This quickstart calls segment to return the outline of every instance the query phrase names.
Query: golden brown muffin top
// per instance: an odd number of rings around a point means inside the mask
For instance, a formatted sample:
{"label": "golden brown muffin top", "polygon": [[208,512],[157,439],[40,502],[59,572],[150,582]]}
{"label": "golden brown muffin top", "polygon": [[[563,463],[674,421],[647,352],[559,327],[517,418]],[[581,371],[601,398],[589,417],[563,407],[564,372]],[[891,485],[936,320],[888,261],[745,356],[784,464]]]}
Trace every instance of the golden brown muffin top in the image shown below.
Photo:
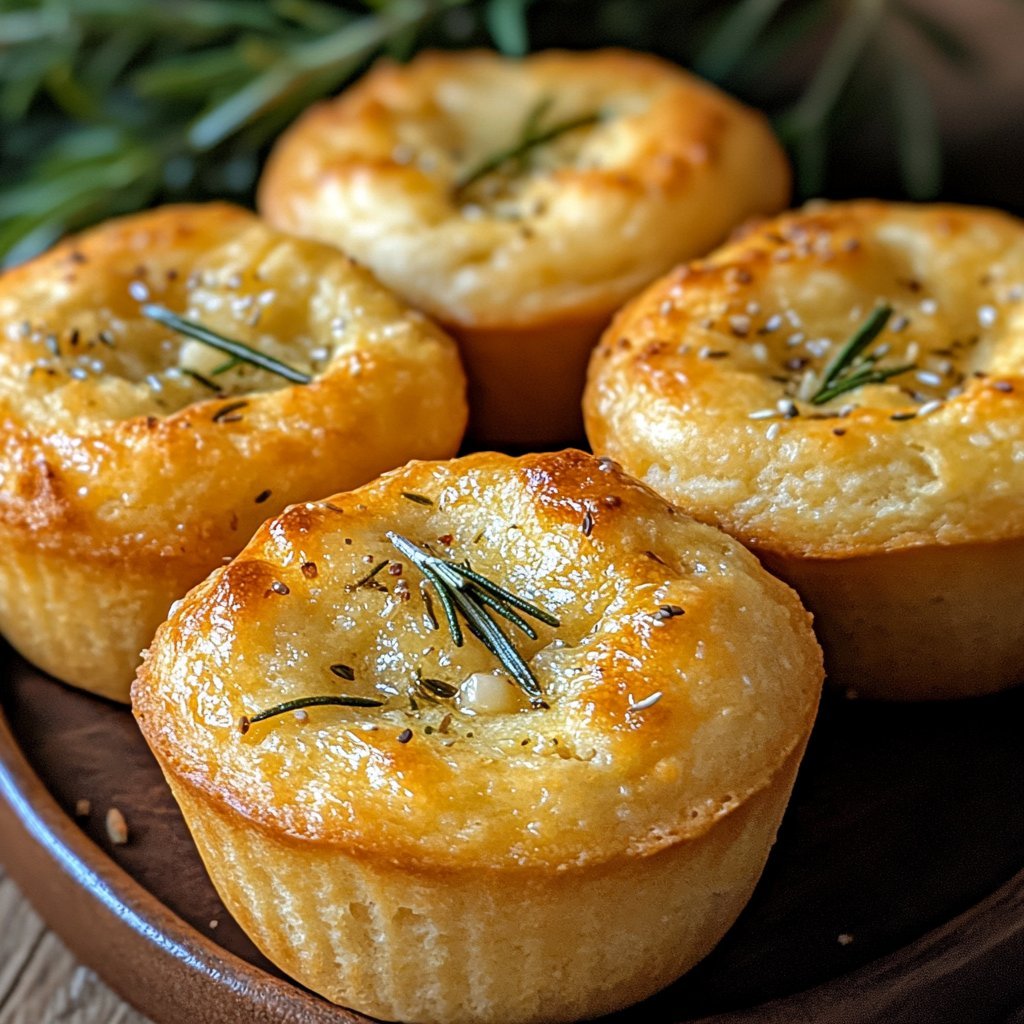
{"label": "golden brown muffin top", "polygon": [[[709,257],[674,271],[632,302],[609,328],[592,360],[585,406],[588,434],[596,450],[608,452],[697,517],[717,524],[755,548],[829,557],[914,545],[1018,537],[1024,527],[1024,224],[996,211],[949,206],[916,206],[865,201],[811,206],[756,225]],[[857,372],[887,376],[860,386],[827,389],[824,382],[844,343],[874,317],[885,326],[837,383],[857,384]]]}
{"label": "golden brown muffin top", "polygon": [[[262,213],[282,228],[335,243],[373,268],[381,279],[443,322],[483,327],[610,312],[641,286],[678,260],[706,252],[746,216],[778,210],[788,197],[789,174],[784,155],[762,116],[674,66],[649,56],[617,49],[587,53],[541,52],[518,61],[482,51],[422,54],[405,66],[382,63],[337,98],[314,106],[284,134],[271,156],[258,192]],[[468,181],[494,155],[513,148],[531,131],[553,136],[489,173]],[[558,128],[579,121],[585,122],[566,132]]]}
{"label": "golden brown muffin top", "polygon": [[[239,557],[186,596],[157,635],[133,690],[135,713],[151,746],[172,775],[274,835],[329,845],[424,870],[452,868],[566,868],[648,853],[700,834],[762,787],[805,738],[815,712],[822,672],[819,651],[797,597],[731,539],[684,516],[608,461],[571,451],[514,458],[486,452],[446,463],[414,463],[354,492],[294,507],[265,525]],[[426,602],[422,573],[387,539],[386,530],[461,562],[557,617],[558,627],[537,623],[537,639],[514,636],[543,693],[543,707],[534,707],[485,647],[468,634],[462,648],[453,645],[436,596]],[[239,722],[283,701],[339,692],[384,700],[382,708],[316,707],[254,723],[243,734]]]}
{"label": "golden brown muffin top", "polygon": [[[333,481],[361,482],[415,454],[432,455],[454,451],[465,423],[464,379],[454,344],[443,332],[388,292],[366,271],[329,246],[284,235],[241,209],[222,204],[165,207],[100,225],[0,277],[0,518],[33,536],[33,543],[118,560],[127,553],[207,558],[211,549],[234,550],[280,500],[274,494],[309,495],[311,475],[330,467]],[[143,315],[146,303],[158,304],[272,356],[309,376],[309,383],[297,384],[244,363],[218,373],[230,358]]]}

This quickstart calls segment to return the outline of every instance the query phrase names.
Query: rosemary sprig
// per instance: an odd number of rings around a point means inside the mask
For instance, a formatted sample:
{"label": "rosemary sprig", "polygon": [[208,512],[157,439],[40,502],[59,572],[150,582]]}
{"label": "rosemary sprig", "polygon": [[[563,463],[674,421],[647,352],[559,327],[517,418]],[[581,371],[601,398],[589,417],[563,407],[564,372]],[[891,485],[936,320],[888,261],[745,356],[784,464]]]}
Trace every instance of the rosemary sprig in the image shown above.
{"label": "rosemary sprig", "polygon": [[907,364],[879,369],[875,366],[879,356],[872,354],[864,355],[869,346],[878,338],[892,316],[893,310],[889,304],[882,304],[875,308],[844,344],[825,368],[819,389],[810,397],[810,402],[815,405],[823,404],[838,396],[871,383],[881,383],[915,368],[915,364]]}
{"label": "rosemary sprig", "polygon": [[162,306],[147,303],[140,306],[143,315],[177,332],[230,355],[236,359],[277,375],[294,383],[307,384],[313,380],[311,376],[239,341],[225,337],[200,324],[183,318]]}
{"label": "rosemary sprig", "polygon": [[[582,43],[654,49],[757,103],[775,96],[770,110],[797,158],[801,197],[831,193],[846,186],[845,167],[852,153],[878,172],[887,149],[894,152],[905,190],[918,199],[934,197],[942,159],[942,142],[922,72],[929,57],[969,73],[983,64],[960,26],[913,0],[756,0],[670,5],[654,0],[635,0],[624,25],[622,0],[253,0],[0,0],[0,259],[13,264],[46,248],[64,232],[159,202],[228,197],[248,203],[268,143],[289,120],[316,99],[333,94],[381,52],[402,60],[423,46],[465,46],[467,30],[477,44],[489,38],[508,55],[520,56],[531,49]],[[779,68],[805,52],[807,38],[821,39],[821,58],[801,63],[802,95],[793,102],[791,89],[776,89]],[[857,126],[878,129],[883,142],[866,150]],[[933,53],[892,44],[912,32]]]}
{"label": "rosemary sprig", "polygon": [[383,706],[384,702],[378,699],[344,695],[321,695],[293,699],[265,709],[251,716],[242,716],[238,725],[243,736],[252,725],[290,712],[318,706],[334,706],[370,708]]}
{"label": "rosemary sprig", "polygon": [[560,624],[557,618],[462,564],[432,554],[401,535],[388,531],[386,536],[399,552],[418,568],[437,593],[455,646],[463,646],[464,637],[457,613],[462,614],[470,631],[494,656],[530,698],[535,707],[546,706],[540,686],[531,670],[510,640],[497,624],[488,609],[498,613],[533,640],[538,635],[516,610],[554,627]]}
{"label": "rosemary sprig", "polygon": [[455,183],[454,190],[456,197],[475,183],[499,170],[507,164],[514,161],[521,163],[534,150],[555,140],[568,133],[593,124],[601,119],[601,113],[596,111],[569,118],[542,129],[540,123],[553,102],[550,97],[544,97],[526,115],[518,139],[508,147],[501,149],[486,157],[460,176]]}

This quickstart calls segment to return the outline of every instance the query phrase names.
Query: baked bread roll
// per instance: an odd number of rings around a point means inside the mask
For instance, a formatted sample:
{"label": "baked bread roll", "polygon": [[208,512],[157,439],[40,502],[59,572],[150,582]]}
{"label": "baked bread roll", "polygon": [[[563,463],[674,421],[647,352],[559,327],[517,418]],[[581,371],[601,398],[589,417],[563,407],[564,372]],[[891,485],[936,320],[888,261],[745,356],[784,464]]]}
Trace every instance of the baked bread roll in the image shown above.
{"label": "baked bread roll", "polygon": [[[0,630],[27,658],[59,679],[125,701],[142,651],[174,600],[242,546],[259,523],[288,504],[340,487],[354,486],[414,456],[450,456],[458,445],[465,421],[464,379],[452,341],[331,247],[283,236],[239,208],[217,205],[170,207],[118,220],[87,232],[0,279]],[[303,385],[223,354],[144,315],[152,302],[259,350],[311,380]]]}
{"label": "baked bread roll", "polygon": [[[742,909],[761,871],[783,812],[815,712],[823,669],[808,617],[793,593],[729,537],[688,519],[606,461],[571,451],[516,459],[487,452],[446,463],[414,463],[352,493],[293,507],[263,526],[240,556],[190,593],[159,630],[133,689],[134,712],[184,812],[208,869],[226,905],[266,955],[303,984],[340,1003],[379,1018],[438,1024],[572,1020],[615,1010],[667,984],[708,952]],[[461,563],[532,604],[536,636],[511,640],[527,670],[521,687],[510,682],[510,669],[464,627],[465,644],[455,647],[437,590],[419,567],[428,547],[452,573]],[[376,707],[301,706],[323,694],[384,702]]]}
{"label": "baked bread roll", "polygon": [[[708,258],[673,272],[629,305],[606,334],[592,362],[584,409],[590,441],[698,519],[720,526],[755,551],[769,569],[794,585],[814,615],[830,679],[864,696],[904,699],[958,697],[992,692],[1022,680],[1024,619],[1024,224],[1008,215],[981,209],[857,202],[815,206],[763,223]],[[861,354],[841,346],[859,333]]]}
{"label": "baked bread roll", "polygon": [[704,254],[745,217],[781,210],[790,194],[788,165],[764,118],[696,78],[654,57],[614,49],[587,53],[542,52],[517,61],[484,51],[422,54],[405,67],[383,62],[341,96],[310,108],[277,142],[260,183],[259,207],[270,222],[285,230],[334,243],[372,268],[379,278],[443,324],[459,340],[470,381],[471,431],[478,444],[548,445],[581,437],[579,402],[589,353],[613,311],[637,290],[680,260]]}

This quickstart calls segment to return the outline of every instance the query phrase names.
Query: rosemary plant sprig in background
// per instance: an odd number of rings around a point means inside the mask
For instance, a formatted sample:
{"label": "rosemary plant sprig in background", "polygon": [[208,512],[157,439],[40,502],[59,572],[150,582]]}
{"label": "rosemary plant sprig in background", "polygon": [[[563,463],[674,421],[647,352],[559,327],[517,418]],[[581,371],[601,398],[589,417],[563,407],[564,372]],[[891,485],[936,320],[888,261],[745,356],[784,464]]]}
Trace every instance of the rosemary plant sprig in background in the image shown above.
{"label": "rosemary plant sprig in background", "polygon": [[892,307],[886,303],[875,308],[839,350],[824,370],[819,388],[810,398],[812,404],[818,405],[870,383],[881,383],[915,368],[915,364],[905,364],[892,367],[880,368],[876,366],[878,354],[864,354],[883,331],[893,313]]}
{"label": "rosemary plant sprig in background", "polygon": [[535,707],[545,707],[542,690],[531,670],[510,640],[497,624],[488,609],[492,610],[506,619],[532,639],[538,635],[516,610],[554,627],[560,624],[557,618],[462,564],[439,557],[423,549],[399,534],[390,531],[385,534],[398,551],[415,565],[436,591],[455,645],[462,646],[464,638],[457,614],[462,613],[469,629],[501,664],[530,698]]}
{"label": "rosemary plant sprig in background", "polygon": [[141,306],[143,315],[175,331],[229,355],[236,361],[249,364],[298,384],[308,384],[313,380],[311,376],[275,358],[234,339],[227,338],[198,323],[186,319],[159,305],[148,303]]}
{"label": "rosemary plant sprig in background", "polygon": [[[972,21],[918,0],[696,0],[681,5],[649,0],[0,0],[0,262],[15,263],[51,245],[62,233],[159,202],[227,198],[250,203],[262,160],[273,137],[309,103],[337,91],[380,53],[403,60],[424,46],[493,45],[513,57],[544,47],[594,48],[613,44],[653,51],[697,71],[771,115],[798,164],[798,198],[847,190],[848,155],[855,151],[859,194],[864,194],[863,174],[894,162],[899,178],[887,190],[920,199],[935,197],[942,181],[942,137],[923,63],[938,61],[966,75],[985,71],[973,48],[981,41],[963,27]],[[993,0],[1023,18],[1020,0]],[[863,128],[878,141],[865,149]]]}

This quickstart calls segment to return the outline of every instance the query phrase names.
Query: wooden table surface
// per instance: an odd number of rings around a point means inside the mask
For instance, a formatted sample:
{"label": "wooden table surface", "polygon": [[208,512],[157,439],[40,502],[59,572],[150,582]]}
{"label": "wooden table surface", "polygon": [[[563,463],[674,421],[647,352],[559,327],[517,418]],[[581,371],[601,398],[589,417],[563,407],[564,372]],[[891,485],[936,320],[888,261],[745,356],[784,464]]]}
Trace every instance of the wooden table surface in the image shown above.
{"label": "wooden table surface", "polygon": [[92,971],[78,963],[32,909],[0,864],[0,1024],[147,1024],[147,1020],[116,996]]}

